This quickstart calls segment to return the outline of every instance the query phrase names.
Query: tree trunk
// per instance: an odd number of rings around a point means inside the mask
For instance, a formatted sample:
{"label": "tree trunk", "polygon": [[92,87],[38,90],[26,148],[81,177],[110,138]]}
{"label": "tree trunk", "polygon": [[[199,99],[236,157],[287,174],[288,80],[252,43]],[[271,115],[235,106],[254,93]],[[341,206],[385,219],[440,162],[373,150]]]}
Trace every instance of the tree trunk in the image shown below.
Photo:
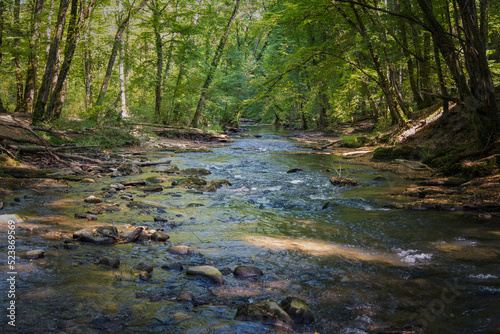
{"label": "tree trunk", "polygon": [[[5,3],[4,0],[0,1],[0,66],[1,66],[3,55],[3,39],[4,21],[4,17]],[[0,113],[5,113],[6,111],[3,105],[3,102],[1,94],[0,97]]]}
{"label": "tree trunk", "polygon": [[465,47],[465,61],[470,83],[470,87],[460,66],[460,58],[454,47],[453,42],[433,14],[430,0],[417,0],[423,12],[429,28],[435,39],[441,53],[457,87],[460,97],[464,102],[467,110],[470,114],[480,143],[486,145],[499,136],[499,114],[491,72],[488,65],[486,54],[486,45],[487,41],[482,38],[483,35],[479,26],[475,0],[457,0],[462,21]]}
{"label": "tree trunk", "polygon": [[37,100],[35,104],[32,120],[33,124],[43,122],[46,118],[45,108],[48,101],[52,82],[54,74],[54,71],[58,56],[59,48],[63,33],[70,0],[61,0],[59,8],[56,26],[54,31],[54,35],[52,39],[43,77],[38,93]]}
{"label": "tree trunk", "polygon": [[80,36],[86,21],[90,15],[97,0],[92,0],[90,1],[86,10],[84,10],[82,6],[79,6],[80,0],[72,0],[70,19],[64,54],[64,59],[60,69],[56,84],[50,98],[50,102],[47,108],[46,114],[48,120],[52,121],[60,118],[66,94],[62,92],[66,86],[66,81]]}
{"label": "tree trunk", "polygon": [[14,4],[13,13],[13,28],[14,32],[13,47],[13,61],[15,70],[16,84],[16,103],[15,112],[19,112],[26,111],[23,108],[23,93],[24,89],[23,82],[23,78],[21,68],[21,53],[19,49],[20,43],[21,30],[20,23],[20,0],[15,0]]}
{"label": "tree trunk", "polygon": [[[160,19],[160,15],[159,8],[152,6],[153,23],[153,27],[155,40],[155,48],[157,57],[156,66],[155,93],[155,104],[154,119],[155,123],[159,123],[162,119],[161,114],[162,95],[163,63],[163,43],[162,38],[160,32]],[[154,5],[156,6],[156,2]]]}
{"label": "tree trunk", "polygon": [[[119,70],[120,92],[120,113],[118,119],[119,120],[125,117],[128,117],[127,111],[126,96],[125,86],[125,82],[124,55],[124,45],[123,36],[121,36],[119,40],[120,45],[119,52]],[[121,15],[122,1],[119,1],[119,5],[120,11],[119,20],[121,20]]]}
{"label": "tree trunk", "polygon": [[92,107],[92,103],[93,99],[92,94],[93,89],[92,82],[92,70],[93,72],[92,63],[92,54],[89,45],[90,32],[89,31],[85,34],[84,45],[84,61],[85,83],[85,104],[86,110]]}
{"label": "tree trunk", "polygon": [[[488,41],[484,37],[484,32],[482,32],[479,25],[476,4],[475,0],[457,0],[460,10],[465,38],[466,49],[465,56],[465,62],[469,78],[471,95],[465,98],[465,104],[468,110],[472,113],[477,132],[481,143],[485,146],[498,137],[500,131],[499,126],[499,112],[496,99],[495,89],[486,54]],[[482,8],[486,7],[483,0],[481,0]],[[483,16],[487,16],[484,12]]]}
{"label": "tree trunk", "polygon": [[122,20],[115,35],[114,43],[108,63],[104,79],[97,99],[96,105],[98,106],[102,105],[104,99],[106,94],[109,83],[116,58],[119,50],[120,42],[126,27],[127,27],[130,20],[138,11],[144,7],[148,0],[142,0],[134,9],[130,11],[126,17]]}
{"label": "tree trunk", "polygon": [[36,80],[36,72],[39,58],[37,50],[37,43],[40,34],[39,31],[41,24],[43,8],[45,0],[37,0],[33,9],[33,14],[31,26],[31,34],[29,42],[29,51],[28,66],[27,70],[25,88],[23,100],[23,104],[22,109],[26,112],[32,113]]}
{"label": "tree trunk", "polygon": [[202,111],[205,103],[206,97],[208,93],[208,89],[212,81],[218,66],[228,37],[232,26],[239,8],[240,0],[236,0],[235,6],[228,23],[225,31],[220,41],[215,53],[206,78],[202,88],[198,104],[193,118],[190,126],[197,128],[198,126]]}

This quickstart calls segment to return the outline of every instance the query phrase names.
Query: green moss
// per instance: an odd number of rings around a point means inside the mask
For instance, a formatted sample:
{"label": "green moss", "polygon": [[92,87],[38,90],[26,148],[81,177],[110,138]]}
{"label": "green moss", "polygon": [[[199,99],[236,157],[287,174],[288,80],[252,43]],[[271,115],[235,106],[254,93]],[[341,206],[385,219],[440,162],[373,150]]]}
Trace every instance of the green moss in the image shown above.
{"label": "green moss", "polygon": [[420,148],[406,145],[402,146],[390,147],[380,147],[375,150],[373,154],[373,160],[377,160],[388,161],[396,159],[415,160],[421,160],[423,156]]}

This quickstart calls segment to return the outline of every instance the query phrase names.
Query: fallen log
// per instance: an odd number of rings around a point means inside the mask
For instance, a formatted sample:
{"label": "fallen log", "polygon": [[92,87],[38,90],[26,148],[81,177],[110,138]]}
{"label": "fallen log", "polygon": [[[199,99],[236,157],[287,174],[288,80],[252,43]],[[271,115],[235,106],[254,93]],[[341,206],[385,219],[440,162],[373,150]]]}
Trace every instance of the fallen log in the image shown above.
{"label": "fallen log", "polygon": [[142,226],[141,227],[137,227],[125,240],[123,243],[130,243],[135,241],[140,235],[144,229]]}

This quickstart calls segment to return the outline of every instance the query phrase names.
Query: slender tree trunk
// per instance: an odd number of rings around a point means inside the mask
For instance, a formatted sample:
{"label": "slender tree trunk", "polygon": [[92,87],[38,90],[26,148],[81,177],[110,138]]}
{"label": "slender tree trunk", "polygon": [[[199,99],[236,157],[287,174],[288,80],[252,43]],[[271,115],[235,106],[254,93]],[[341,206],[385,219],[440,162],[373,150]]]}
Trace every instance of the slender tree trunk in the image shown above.
{"label": "slender tree trunk", "polygon": [[[0,3],[0,67],[2,63],[3,53],[3,37],[4,23],[4,19],[5,1],[1,0]],[[4,107],[2,97],[0,93],[0,113],[5,113],[6,111]]]}
{"label": "slender tree trunk", "polygon": [[162,118],[161,113],[162,97],[163,63],[164,58],[163,53],[163,43],[162,38],[160,32],[160,10],[157,6],[157,3],[153,3],[151,7],[152,11],[153,30],[155,41],[155,47],[157,59],[156,60],[156,68],[155,91],[155,103],[154,120],[156,123],[160,122]]}
{"label": "slender tree trunk", "polygon": [[92,107],[92,103],[93,99],[92,94],[93,89],[92,82],[92,70],[93,72],[92,63],[92,55],[91,50],[89,46],[90,33],[89,29],[85,35],[84,42],[84,61],[85,83],[85,104],[86,110]]}
{"label": "slender tree trunk", "polygon": [[[119,43],[120,43],[119,54],[119,70],[120,92],[120,113],[118,119],[120,120],[123,118],[128,116],[127,112],[126,95],[125,86],[125,82],[124,55],[124,45],[123,36],[120,36]],[[119,11],[120,9],[119,19],[121,22],[121,15],[122,1],[119,1]]]}
{"label": "slender tree trunk", "polygon": [[13,61],[15,70],[16,84],[16,103],[15,112],[23,112],[23,94],[24,88],[23,83],[23,79],[21,67],[21,54],[19,49],[20,43],[21,30],[20,23],[20,0],[15,0],[14,4],[13,17],[14,36],[13,45],[13,52],[14,56]]}
{"label": "slender tree trunk", "polygon": [[130,11],[127,15],[121,22],[115,35],[114,43],[108,63],[105,75],[97,100],[96,105],[98,106],[102,104],[105,97],[111,76],[118,52],[119,51],[120,41],[125,30],[128,25],[131,18],[141,9],[145,6],[148,0],[142,0],[134,9]]}
{"label": "slender tree trunk", "polygon": [[375,100],[374,100],[367,83],[365,80],[361,80],[361,84],[364,92],[367,98],[372,109],[373,113],[372,113],[374,121],[377,121],[380,115],[382,114],[378,105]]}
{"label": "slender tree trunk", "polygon": [[70,0],[61,0],[58,13],[57,22],[55,27],[53,39],[52,39],[50,48],[41,85],[39,89],[36,103],[35,103],[32,121],[35,124],[39,123],[45,120],[46,118],[45,108],[48,102],[52,82],[60,44],[64,29],[68,7],[69,7]]}
{"label": "slender tree trunk", "polygon": [[220,41],[215,53],[206,78],[202,88],[198,104],[193,118],[191,124],[192,127],[198,127],[199,122],[208,92],[208,89],[212,81],[222,56],[225,45],[236,16],[240,5],[240,0],[236,0],[235,6],[228,23],[224,33]]}
{"label": "slender tree trunk", "polygon": [[33,15],[31,27],[31,34],[29,42],[29,56],[24,95],[23,105],[22,109],[27,112],[32,113],[33,109],[34,96],[36,81],[36,74],[38,62],[39,58],[37,50],[37,42],[40,35],[39,31],[41,23],[43,8],[45,0],[36,0],[35,6],[33,10]]}

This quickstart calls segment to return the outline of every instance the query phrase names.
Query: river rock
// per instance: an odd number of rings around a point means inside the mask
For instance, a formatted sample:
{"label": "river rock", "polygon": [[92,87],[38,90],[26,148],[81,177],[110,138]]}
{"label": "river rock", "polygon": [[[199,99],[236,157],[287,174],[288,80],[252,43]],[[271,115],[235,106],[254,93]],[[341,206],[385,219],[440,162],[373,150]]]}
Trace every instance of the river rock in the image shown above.
{"label": "river rock", "polygon": [[197,266],[189,267],[187,271],[188,276],[189,275],[198,275],[206,277],[213,281],[213,282],[218,284],[222,284],[224,283],[224,279],[222,275],[218,269],[212,266],[204,265],[201,266]]}
{"label": "river rock", "polygon": [[171,237],[169,235],[161,231],[156,231],[151,234],[151,240],[156,241],[162,242],[167,240]]}
{"label": "river rock", "polygon": [[330,201],[326,203],[325,203],[322,208],[322,210],[324,210],[337,207],[338,205],[337,203]]}
{"label": "river rock", "polygon": [[84,202],[94,204],[102,203],[103,199],[92,195],[84,199]]}
{"label": "river rock", "polygon": [[190,168],[180,171],[181,174],[186,175],[208,175],[212,173],[208,170],[203,168]]}
{"label": "river rock", "polygon": [[233,273],[235,277],[240,278],[258,277],[263,275],[263,272],[258,268],[254,266],[239,266],[235,268]]}
{"label": "river rock", "polygon": [[152,265],[146,264],[142,262],[141,262],[134,267],[134,268],[140,271],[153,272],[154,268],[154,266]]}
{"label": "river rock", "polygon": [[312,312],[306,303],[306,302],[299,298],[295,297],[286,297],[280,304],[281,308],[290,316],[295,323],[309,323],[314,322],[314,316]]}
{"label": "river rock", "polygon": [[143,281],[149,281],[152,277],[152,273],[147,271],[142,271],[139,276],[139,279]]}
{"label": "river rock", "polygon": [[111,184],[109,187],[110,189],[114,189],[118,191],[120,190],[124,190],[125,188],[126,187],[122,184]]}
{"label": "river rock", "polygon": [[138,174],[142,173],[142,171],[140,167],[135,164],[130,162],[127,162],[122,164],[116,169],[123,175],[127,175]]}
{"label": "river rock", "polygon": [[112,268],[118,268],[120,264],[120,260],[118,258],[114,258],[106,256],[104,256],[100,258],[99,259],[97,263],[98,264],[108,266]]}
{"label": "river rock", "polygon": [[181,271],[183,270],[183,266],[182,263],[176,262],[178,263],[165,263],[161,265],[161,268],[167,270]]}
{"label": "river rock", "polygon": [[180,255],[187,255],[189,252],[189,247],[184,245],[179,245],[175,246],[171,246],[168,250],[168,252],[173,254]]}
{"label": "river rock", "polygon": [[97,215],[85,212],[77,212],[74,214],[74,218],[81,219],[93,220],[97,220]]}
{"label": "river rock", "polygon": [[159,222],[166,222],[168,221],[168,217],[164,216],[155,216],[154,219],[154,221]]}
{"label": "river rock", "polygon": [[220,180],[213,180],[210,185],[218,189],[219,188],[221,188],[223,186],[232,186],[232,185],[228,180],[224,180],[222,179]]}
{"label": "river rock", "polygon": [[152,185],[148,186],[144,186],[146,187],[142,188],[142,191],[147,192],[161,192],[163,189],[164,188],[160,185]]}
{"label": "river rock", "polygon": [[20,257],[24,259],[39,259],[44,257],[45,251],[43,250],[32,250],[21,254]]}
{"label": "river rock", "polygon": [[95,235],[91,232],[85,229],[83,229],[73,233],[73,238],[83,242],[87,242],[97,244],[110,244],[114,243],[115,239],[108,237],[103,237],[96,235]]}
{"label": "river rock", "polygon": [[148,183],[144,180],[129,180],[131,181],[126,181],[122,182],[122,185],[126,187],[128,186],[133,187],[142,186],[146,186],[147,184]]}
{"label": "river rock", "polygon": [[286,330],[291,331],[295,325],[293,321],[290,317],[275,301],[265,300],[250,304],[239,305],[234,320],[245,321],[260,322],[267,325],[277,326]]}
{"label": "river rock", "polygon": [[[14,224],[16,224],[24,222],[24,221],[21,217],[16,214],[7,214],[5,215],[0,215],[0,228],[3,230],[7,229],[10,226],[14,226]],[[13,224],[9,224],[9,222],[13,222]]]}
{"label": "river rock", "polygon": [[177,173],[180,171],[177,165],[171,165],[169,166],[159,166],[153,169],[152,171],[155,172],[171,174]]}
{"label": "river rock", "polygon": [[179,295],[176,297],[177,301],[193,301],[195,299],[193,295],[188,291],[184,291],[186,292],[183,292]]}
{"label": "river rock", "polygon": [[300,168],[294,168],[289,170],[288,169],[287,173],[295,173],[300,171],[304,171]]}
{"label": "river rock", "polygon": [[127,207],[131,208],[140,209],[152,209],[154,208],[159,209],[163,209],[167,208],[163,205],[155,202],[149,201],[142,201],[138,200],[140,201],[132,201],[128,203],[127,202]]}
{"label": "river rock", "polygon": [[332,177],[330,180],[331,184],[335,186],[345,187],[354,186],[360,186],[361,184],[357,181],[349,178],[341,177]]}

